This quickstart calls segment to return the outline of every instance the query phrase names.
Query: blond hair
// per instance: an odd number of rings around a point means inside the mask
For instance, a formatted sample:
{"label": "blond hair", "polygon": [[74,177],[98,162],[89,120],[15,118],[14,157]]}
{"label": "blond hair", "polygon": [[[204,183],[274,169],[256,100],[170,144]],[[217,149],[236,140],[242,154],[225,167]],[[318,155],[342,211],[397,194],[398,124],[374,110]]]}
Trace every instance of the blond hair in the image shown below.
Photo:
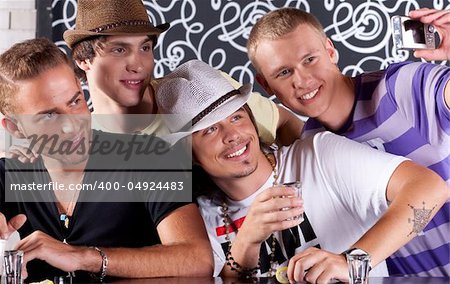
{"label": "blond hair", "polygon": [[10,113],[15,110],[14,100],[14,96],[17,92],[19,88],[19,81],[23,80],[32,79],[44,72],[62,64],[66,64],[73,68],[72,62],[54,43],[47,39],[43,38],[37,38],[24,41],[16,44],[0,55],[0,111],[4,114]]}
{"label": "blond hair", "polygon": [[305,11],[294,8],[282,8],[269,12],[258,20],[251,30],[247,44],[248,55],[250,60],[257,70],[259,72],[259,68],[257,64],[256,56],[257,48],[261,41],[266,40],[275,40],[293,31],[301,24],[307,24],[313,28],[325,38],[326,36],[323,30],[323,27],[316,17]]}

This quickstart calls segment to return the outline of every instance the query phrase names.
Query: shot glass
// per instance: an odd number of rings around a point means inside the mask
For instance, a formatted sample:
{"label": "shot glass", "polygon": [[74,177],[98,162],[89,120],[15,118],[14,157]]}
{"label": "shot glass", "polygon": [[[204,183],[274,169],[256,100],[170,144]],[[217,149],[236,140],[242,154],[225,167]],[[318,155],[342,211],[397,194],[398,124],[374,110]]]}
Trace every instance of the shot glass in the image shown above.
{"label": "shot glass", "polygon": [[[295,197],[301,197],[302,195],[302,185],[301,181],[293,181],[295,182],[283,183],[283,186],[285,186],[293,188],[295,191]],[[300,219],[302,223],[304,219],[303,213],[298,216],[294,217],[294,219]]]}
{"label": "shot glass", "polygon": [[19,250],[8,250],[4,252],[4,263],[5,279],[5,283],[10,284],[18,284],[22,283],[21,275],[23,258],[23,251]]}
{"label": "shot glass", "polygon": [[367,283],[368,276],[369,272],[370,262],[370,255],[366,254],[346,253],[346,257],[348,265],[349,273],[349,284],[363,284]]}

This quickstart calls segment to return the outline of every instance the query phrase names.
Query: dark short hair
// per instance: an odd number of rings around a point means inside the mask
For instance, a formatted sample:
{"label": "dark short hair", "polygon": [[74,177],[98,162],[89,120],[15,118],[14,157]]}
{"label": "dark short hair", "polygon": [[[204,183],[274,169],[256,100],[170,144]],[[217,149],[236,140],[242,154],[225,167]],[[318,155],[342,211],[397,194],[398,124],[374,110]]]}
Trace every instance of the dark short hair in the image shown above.
{"label": "dark short hair", "polygon": [[[108,36],[95,36],[83,40],[77,43],[73,47],[72,52],[72,56],[73,60],[82,61],[88,60],[92,61],[95,57],[97,52],[101,51],[104,47],[104,43],[106,42]],[[85,72],[76,65],[75,72],[79,79],[85,82],[87,80]],[[157,35],[148,35],[149,39],[151,39],[153,48],[156,46],[157,40]]]}

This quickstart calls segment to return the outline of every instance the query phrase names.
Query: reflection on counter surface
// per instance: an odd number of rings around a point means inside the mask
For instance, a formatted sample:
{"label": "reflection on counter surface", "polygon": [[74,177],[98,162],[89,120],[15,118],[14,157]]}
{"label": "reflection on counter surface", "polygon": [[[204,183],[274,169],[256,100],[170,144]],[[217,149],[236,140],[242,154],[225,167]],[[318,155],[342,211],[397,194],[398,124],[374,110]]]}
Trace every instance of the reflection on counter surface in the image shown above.
{"label": "reflection on counter surface", "polygon": [[[222,278],[219,277],[215,278],[165,278],[143,279],[123,279],[106,282],[118,284],[120,283],[143,284],[182,284],[186,283],[201,284],[217,284],[254,283],[251,281],[240,280],[233,278]],[[450,278],[446,277],[387,277],[383,278],[375,277],[369,277],[368,284],[431,284],[450,284]],[[255,283],[274,283],[272,284],[280,283],[274,278],[259,278]],[[306,282],[298,282],[302,284]]]}

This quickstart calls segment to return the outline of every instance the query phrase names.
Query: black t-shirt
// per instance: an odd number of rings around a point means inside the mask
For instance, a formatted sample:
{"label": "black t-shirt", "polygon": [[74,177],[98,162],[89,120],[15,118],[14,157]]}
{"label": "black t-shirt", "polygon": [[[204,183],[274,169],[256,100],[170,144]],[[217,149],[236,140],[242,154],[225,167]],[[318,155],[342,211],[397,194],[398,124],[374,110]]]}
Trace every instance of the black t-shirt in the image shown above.
{"label": "black t-shirt", "polygon": [[[141,202],[90,202],[109,195],[93,195],[92,191],[80,191],[80,195],[71,217],[68,229],[64,228],[56,204],[52,202],[26,202],[30,195],[49,201],[54,200],[54,195],[52,191],[26,191],[27,199],[22,191],[13,192],[16,202],[5,202],[5,187],[16,182],[21,184],[28,183],[45,184],[50,182],[50,178],[46,170],[42,158],[32,164],[23,164],[17,160],[0,159],[0,171],[1,195],[0,210],[8,219],[22,212],[27,216],[27,221],[19,230],[20,237],[24,238],[37,230],[41,231],[60,241],[66,240],[67,244],[85,246],[112,247],[126,247],[135,248],[153,245],[161,243],[156,228],[160,221],[172,211],[187,204],[183,202],[158,202],[165,196],[161,193],[150,195],[145,192],[138,192]],[[125,198],[134,193],[128,190],[129,182],[133,186],[140,181],[149,181],[157,179],[168,168],[189,172],[187,160],[182,156],[184,151],[176,149],[162,154],[151,154],[143,152],[130,154],[129,152],[121,154],[108,153],[107,155],[96,153],[90,155],[84,179],[83,184],[105,183],[123,185],[128,192],[124,193]],[[39,280],[68,274],[54,268],[42,261],[35,260],[26,265],[30,280]],[[118,134],[109,134],[94,130],[94,137],[100,141],[113,141],[117,139],[124,141],[133,136]],[[136,139],[154,139],[154,137],[139,137]],[[81,275],[86,274],[78,272],[77,277]],[[154,164],[156,167],[145,166]],[[166,163],[171,160],[170,166]],[[125,154],[129,157],[124,158]]]}

